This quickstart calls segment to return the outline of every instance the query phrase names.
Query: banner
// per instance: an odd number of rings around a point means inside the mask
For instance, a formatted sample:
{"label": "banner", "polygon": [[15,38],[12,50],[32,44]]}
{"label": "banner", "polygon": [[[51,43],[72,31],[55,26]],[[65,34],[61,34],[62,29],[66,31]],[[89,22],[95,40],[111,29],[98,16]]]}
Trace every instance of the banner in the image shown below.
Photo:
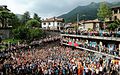
{"label": "banner", "polygon": [[79,45],[76,43],[74,43],[75,48],[77,46]]}
{"label": "banner", "polygon": [[72,42],[68,42],[69,45],[72,46]]}

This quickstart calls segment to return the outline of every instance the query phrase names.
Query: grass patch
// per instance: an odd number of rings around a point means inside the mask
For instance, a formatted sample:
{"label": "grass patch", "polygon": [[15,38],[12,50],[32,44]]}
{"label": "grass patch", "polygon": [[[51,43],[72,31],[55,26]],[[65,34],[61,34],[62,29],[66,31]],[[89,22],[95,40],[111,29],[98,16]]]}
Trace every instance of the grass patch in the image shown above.
{"label": "grass patch", "polygon": [[6,47],[6,46],[1,45],[0,47],[0,51],[4,50]]}
{"label": "grass patch", "polygon": [[4,40],[3,41],[3,42],[8,43],[8,42],[11,43],[15,44],[16,43],[20,42],[20,40],[14,39],[6,39]]}

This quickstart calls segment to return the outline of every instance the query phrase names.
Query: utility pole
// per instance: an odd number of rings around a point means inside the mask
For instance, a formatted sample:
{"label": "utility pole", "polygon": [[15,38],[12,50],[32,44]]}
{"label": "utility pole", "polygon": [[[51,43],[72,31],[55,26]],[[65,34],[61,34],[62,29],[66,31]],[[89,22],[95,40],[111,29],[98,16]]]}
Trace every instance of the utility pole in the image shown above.
{"label": "utility pole", "polygon": [[77,14],[77,27],[79,23],[79,14]]}
{"label": "utility pole", "polygon": [[78,29],[79,23],[79,14],[77,14],[77,23],[76,34]]}

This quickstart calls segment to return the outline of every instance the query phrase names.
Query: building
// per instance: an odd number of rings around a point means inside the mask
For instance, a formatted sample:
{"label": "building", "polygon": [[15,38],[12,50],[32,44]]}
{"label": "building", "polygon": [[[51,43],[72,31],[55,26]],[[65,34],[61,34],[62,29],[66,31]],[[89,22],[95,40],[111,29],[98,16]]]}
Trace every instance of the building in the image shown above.
{"label": "building", "polygon": [[[107,57],[113,58],[120,59],[120,37],[116,35],[116,33],[115,32],[111,33],[107,32],[102,32],[100,31],[101,32],[91,31],[82,31],[75,33],[77,32],[71,31],[64,31],[66,32],[62,32],[61,35],[62,39],[61,40],[61,44],[64,45],[80,49],[89,51],[94,52]],[[110,19],[106,19],[105,24],[105,25],[97,19],[93,20],[81,21],[76,25],[79,25],[79,29],[88,30],[90,29],[99,31],[101,28],[105,28],[103,27],[107,28],[106,26],[111,23],[112,23],[117,19],[119,19],[120,21],[120,7],[113,7],[111,8],[112,10],[112,17]]]}
{"label": "building", "polygon": [[97,19],[93,20],[91,20],[83,21],[79,22],[79,25],[81,29],[85,30],[94,29],[92,30],[97,30],[98,31],[100,27],[99,28],[100,24],[100,21]]}
{"label": "building", "polygon": [[114,7],[110,8],[112,9],[112,15],[113,13],[112,20],[114,20],[119,19],[120,21],[120,6],[116,6],[118,7]]}
{"label": "building", "polygon": [[62,18],[52,17],[54,18],[49,18],[48,20],[48,18],[44,20],[42,20],[42,27],[43,29],[56,30],[62,30],[64,26],[64,19]]}
{"label": "building", "polygon": [[112,9],[112,17],[108,19],[106,19],[106,22],[104,26],[102,22],[101,22],[97,19],[93,20],[81,21],[79,23],[79,27],[82,29],[86,30],[91,29],[99,31],[97,30],[106,28],[108,24],[112,23],[114,20],[119,19],[120,21],[120,6],[116,6],[118,7],[114,7],[110,8]]}

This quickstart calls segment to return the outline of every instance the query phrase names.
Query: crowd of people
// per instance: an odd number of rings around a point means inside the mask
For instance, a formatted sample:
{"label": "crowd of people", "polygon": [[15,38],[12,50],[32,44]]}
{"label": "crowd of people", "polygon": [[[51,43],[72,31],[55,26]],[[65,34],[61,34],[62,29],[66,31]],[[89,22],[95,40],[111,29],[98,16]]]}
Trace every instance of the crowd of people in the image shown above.
{"label": "crowd of people", "polygon": [[68,29],[70,30],[64,30],[60,32],[63,34],[69,34],[82,35],[90,36],[94,36],[107,37],[120,37],[120,36],[117,32],[113,31],[106,32],[101,30],[102,31],[98,31],[92,30],[93,31],[87,30],[81,30],[83,31],[79,30],[75,31],[77,30],[72,30]]}
{"label": "crowd of people", "polygon": [[50,42],[44,42],[44,45],[41,46],[36,48],[32,48],[28,46],[24,46],[20,48],[13,48],[14,50],[9,51],[10,56],[8,57],[10,58],[5,58],[2,60],[0,60],[0,75],[119,75],[120,67],[120,62],[117,62],[113,63],[112,60],[113,58],[108,59],[108,57],[102,56],[98,54],[82,50],[76,49],[72,49],[74,48],[64,46],[59,44],[59,41],[52,41]]}
{"label": "crowd of people", "polygon": [[49,42],[49,41],[53,41],[60,40],[61,37],[56,35],[57,36],[49,36],[45,38],[39,40],[35,40],[31,42],[31,45],[34,45],[38,44],[38,45]]}
{"label": "crowd of people", "polygon": [[7,57],[9,56],[9,52],[13,51],[17,49],[20,49],[25,47],[26,48],[35,47],[43,44],[48,42],[48,43],[52,41],[56,41],[61,39],[60,38],[59,36],[48,36],[48,37],[40,39],[41,40],[36,40],[32,41],[29,45],[25,42],[23,43],[17,42],[19,43],[9,43],[1,42],[0,45],[2,45],[6,47],[2,49],[0,49],[0,58]]}
{"label": "crowd of people", "polygon": [[69,44],[71,42],[72,43],[71,46],[75,46],[73,45],[77,44],[77,46],[89,49],[94,50],[100,52],[111,54],[116,56],[120,56],[119,53],[119,48],[116,47],[116,48],[111,45],[109,47],[104,45],[99,44],[101,43],[98,44],[97,42],[93,42],[93,45],[91,40],[90,42],[89,40],[89,42],[83,39],[73,38],[67,37],[63,37],[63,41],[62,39],[63,43]]}

